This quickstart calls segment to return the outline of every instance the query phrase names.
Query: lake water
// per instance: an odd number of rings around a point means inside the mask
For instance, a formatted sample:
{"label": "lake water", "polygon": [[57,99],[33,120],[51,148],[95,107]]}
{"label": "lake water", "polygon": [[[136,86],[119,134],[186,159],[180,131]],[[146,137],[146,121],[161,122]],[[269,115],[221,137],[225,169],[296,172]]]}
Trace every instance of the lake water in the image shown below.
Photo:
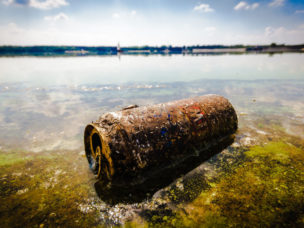
{"label": "lake water", "polygon": [[[261,54],[255,55],[145,56],[65,57],[50,58],[46,57],[0,57],[0,130],[1,199],[0,216],[6,226],[42,226],[46,225],[75,226],[96,226],[104,224],[121,224],[127,221],[154,224],[159,222],[152,219],[155,214],[166,221],[168,217],[173,218],[179,210],[172,206],[172,200],[159,197],[159,194],[148,196],[143,202],[131,203],[125,202],[114,205],[109,205],[96,196],[94,188],[95,177],[90,172],[84,155],[83,140],[84,127],[103,113],[118,110],[131,104],[148,105],[212,93],[218,94],[228,98],[235,108],[239,119],[239,128],[234,145],[217,158],[201,165],[211,173],[224,162],[220,160],[221,156],[225,159],[225,152],[230,153],[228,160],[239,161],[239,154],[255,145],[262,145],[279,141],[293,145],[303,152],[304,126],[304,54],[280,54],[272,55]],[[161,199],[171,213],[165,213],[155,206]],[[191,206],[195,198],[181,204]],[[300,194],[304,194],[304,186],[300,184]],[[179,201],[174,204],[178,209],[181,205]],[[151,213],[140,213],[139,210],[150,211]],[[303,223],[304,217],[299,216]],[[200,189],[198,195],[204,190]],[[193,221],[199,223],[203,221]]]}

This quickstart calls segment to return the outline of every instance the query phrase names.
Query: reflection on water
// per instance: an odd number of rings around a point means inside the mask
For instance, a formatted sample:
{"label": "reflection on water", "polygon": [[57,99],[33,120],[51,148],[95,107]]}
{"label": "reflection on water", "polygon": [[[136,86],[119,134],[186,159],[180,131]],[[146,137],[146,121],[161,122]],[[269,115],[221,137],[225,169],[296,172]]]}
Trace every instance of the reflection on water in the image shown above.
{"label": "reflection on water", "polygon": [[[243,157],[240,153],[250,146],[283,139],[287,142],[303,148],[304,130],[304,55],[298,54],[271,55],[259,55],[186,56],[160,57],[124,56],[120,60],[114,57],[36,58],[0,58],[0,164],[3,168],[0,175],[2,181],[0,190],[2,201],[7,200],[8,207],[0,207],[0,214],[6,215],[5,224],[12,226],[13,216],[24,216],[16,225],[58,224],[75,226],[119,223],[126,219],[143,218],[148,221],[155,215],[157,206],[172,202],[178,207],[181,202],[188,203],[197,198],[202,191],[211,188],[208,184],[216,176],[214,172],[219,167],[221,171],[226,170],[225,164],[236,163]],[[177,196],[168,195],[165,189],[141,203],[118,205],[111,206],[101,202],[94,191],[94,177],[89,171],[83,153],[83,131],[87,123],[97,119],[100,114],[109,111],[118,110],[131,104],[148,105],[201,95],[210,93],[219,94],[229,99],[237,111],[239,118],[239,129],[236,142],[224,152],[198,167],[188,178],[177,181],[171,190],[178,191]],[[195,193],[181,194],[181,190],[194,181],[202,183]],[[177,211],[166,207],[164,216]],[[58,199],[68,199],[58,204]],[[19,205],[22,200],[28,204]],[[75,195],[76,189],[80,194]]]}
{"label": "reflection on water", "polygon": [[20,82],[27,86],[46,87],[64,85],[72,87],[76,85],[95,85],[118,84],[132,82],[169,82],[178,81],[182,82],[203,79],[249,80],[262,79],[302,79],[304,70],[303,62],[304,58],[304,54],[284,54],[280,55],[218,55],[196,56],[123,56],[120,60],[116,57],[76,57],[40,58],[32,57],[0,58],[1,72],[0,78],[1,83],[15,83]]}
{"label": "reflection on water", "polygon": [[282,120],[282,124],[290,133],[303,137],[304,130],[295,126],[303,123],[304,103],[303,105],[304,80],[211,80],[203,79],[189,82],[153,83],[141,83],[137,82],[131,83],[99,85],[82,85],[71,88],[67,86],[47,87],[28,87],[19,82],[9,86],[0,86],[1,91],[0,124],[2,130],[0,134],[0,143],[3,148],[8,148],[12,146],[38,152],[43,150],[64,149],[75,149],[82,146],[82,141],[84,126],[91,121],[97,119],[99,115],[107,111],[118,110],[131,104],[148,105],[186,98],[210,93],[222,95],[230,100],[240,114],[246,113],[250,119],[263,115],[274,115]]}

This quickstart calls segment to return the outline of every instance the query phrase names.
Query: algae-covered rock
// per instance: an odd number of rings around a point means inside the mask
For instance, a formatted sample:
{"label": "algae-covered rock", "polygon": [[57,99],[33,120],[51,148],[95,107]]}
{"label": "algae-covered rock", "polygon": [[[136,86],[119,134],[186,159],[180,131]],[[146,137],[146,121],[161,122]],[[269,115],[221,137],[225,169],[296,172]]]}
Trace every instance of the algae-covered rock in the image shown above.
{"label": "algae-covered rock", "polygon": [[180,214],[183,215],[183,222],[191,226],[196,224],[200,224],[212,227],[216,227],[222,225],[241,227],[254,227],[299,226],[303,225],[304,207],[304,150],[288,143],[282,142],[272,142],[264,146],[255,146],[246,151],[244,160],[240,165],[231,168],[230,172],[221,177],[217,183],[213,185],[210,189],[201,193],[199,197],[192,202],[186,205],[185,212],[181,211]]}

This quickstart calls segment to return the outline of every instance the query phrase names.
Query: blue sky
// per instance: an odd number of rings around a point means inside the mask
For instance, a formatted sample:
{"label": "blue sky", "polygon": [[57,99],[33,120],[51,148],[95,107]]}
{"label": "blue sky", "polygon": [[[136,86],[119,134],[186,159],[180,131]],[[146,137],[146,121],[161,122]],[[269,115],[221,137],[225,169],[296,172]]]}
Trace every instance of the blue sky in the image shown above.
{"label": "blue sky", "polygon": [[304,43],[304,0],[249,0],[243,1],[233,0],[108,0],[0,0],[0,45],[8,44],[19,45],[115,45],[119,42],[122,46],[137,45],[169,45],[224,44],[268,44],[273,42],[291,44]]}

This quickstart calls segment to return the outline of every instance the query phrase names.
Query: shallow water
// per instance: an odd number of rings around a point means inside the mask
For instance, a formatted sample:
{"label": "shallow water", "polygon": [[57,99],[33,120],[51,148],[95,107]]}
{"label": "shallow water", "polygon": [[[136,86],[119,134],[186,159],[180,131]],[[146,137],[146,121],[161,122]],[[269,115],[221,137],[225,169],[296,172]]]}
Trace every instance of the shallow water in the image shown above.
{"label": "shallow water", "polygon": [[[0,209],[0,217],[5,226],[101,226],[105,224],[153,225],[189,226],[203,224],[206,219],[186,221],[181,214],[181,207],[185,208],[187,217],[194,218],[196,213],[206,214],[210,217],[218,215],[214,208],[225,206],[206,208],[197,202],[206,194],[214,188],[214,183],[221,183],[226,180],[221,176],[229,175],[231,166],[238,170],[239,165],[246,164],[246,151],[251,151],[252,146],[279,143],[275,148],[283,148],[285,144],[295,146],[284,151],[299,150],[303,152],[304,142],[304,54],[283,54],[281,55],[229,55],[195,56],[154,56],[86,57],[40,58],[32,57],[0,58],[0,151],[1,179],[0,190],[2,205]],[[219,94],[229,99],[237,111],[239,122],[239,130],[233,145],[166,188],[146,197],[142,202],[131,203],[124,202],[114,205],[105,202],[96,195],[94,187],[95,177],[90,172],[84,155],[83,140],[84,127],[104,112],[118,110],[131,104],[148,105],[201,95],[209,93]],[[242,222],[248,219],[248,224],[271,226],[272,217],[267,218],[268,224],[249,215],[241,221],[230,221],[223,219],[223,224],[244,225]],[[290,211],[297,216],[298,225],[304,223],[304,218],[300,208]],[[297,200],[302,199],[304,194],[304,183],[300,182],[296,190],[299,195]],[[303,172],[303,162],[295,166],[297,170]],[[271,215],[277,218],[284,216],[274,211]],[[220,218],[224,218],[227,214],[219,214]],[[229,211],[240,210],[240,208],[233,208]],[[269,207],[266,201],[262,206]],[[282,193],[293,192],[288,189]],[[291,161],[287,166],[294,166]],[[191,191],[186,190],[189,184]]]}

